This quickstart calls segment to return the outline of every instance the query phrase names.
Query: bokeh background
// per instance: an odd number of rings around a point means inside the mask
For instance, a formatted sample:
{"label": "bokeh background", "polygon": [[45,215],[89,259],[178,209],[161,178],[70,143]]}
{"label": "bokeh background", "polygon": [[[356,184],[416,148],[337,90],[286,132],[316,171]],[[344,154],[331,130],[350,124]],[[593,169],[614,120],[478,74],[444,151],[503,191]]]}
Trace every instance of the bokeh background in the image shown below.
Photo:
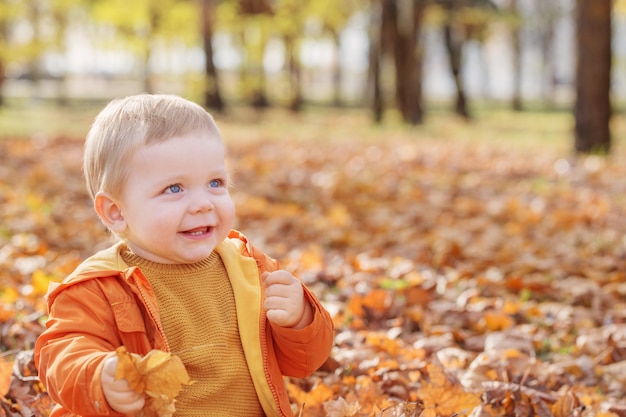
{"label": "bokeh background", "polygon": [[0,105],[5,108],[32,106],[44,101],[62,106],[80,106],[138,92],[164,92],[184,95],[218,112],[237,106],[289,109],[298,112],[311,106],[368,110],[371,121],[399,120],[410,125],[424,124],[433,111],[444,109],[470,120],[486,106],[546,112],[569,110],[576,116],[573,149],[585,152],[607,151],[611,144],[609,121],[626,96],[626,6],[624,1],[526,0],[171,0],[1,0],[0,5]]}

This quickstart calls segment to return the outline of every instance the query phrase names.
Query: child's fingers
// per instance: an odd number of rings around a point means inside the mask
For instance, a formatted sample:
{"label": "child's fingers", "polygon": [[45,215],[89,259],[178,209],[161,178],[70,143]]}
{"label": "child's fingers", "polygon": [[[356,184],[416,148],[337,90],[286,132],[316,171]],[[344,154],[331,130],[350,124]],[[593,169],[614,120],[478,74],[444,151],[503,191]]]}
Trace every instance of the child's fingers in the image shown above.
{"label": "child's fingers", "polygon": [[267,272],[263,273],[261,277],[263,283],[266,288],[273,285],[280,284],[287,285],[293,283],[295,279],[288,271],[279,270],[271,273]]}
{"label": "child's fingers", "polygon": [[103,385],[110,385],[115,381],[115,377],[118,363],[118,359],[116,355],[112,355],[106,359],[104,363],[101,377],[101,381]]}
{"label": "child's fingers", "polygon": [[137,393],[131,389],[130,385],[126,379],[115,379],[118,362],[117,355],[113,355],[106,359],[104,363],[101,378],[102,388],[108,403],[115,410],[121,413],[126,414],[137,412],[143,408],[145,401],[141,393]]}

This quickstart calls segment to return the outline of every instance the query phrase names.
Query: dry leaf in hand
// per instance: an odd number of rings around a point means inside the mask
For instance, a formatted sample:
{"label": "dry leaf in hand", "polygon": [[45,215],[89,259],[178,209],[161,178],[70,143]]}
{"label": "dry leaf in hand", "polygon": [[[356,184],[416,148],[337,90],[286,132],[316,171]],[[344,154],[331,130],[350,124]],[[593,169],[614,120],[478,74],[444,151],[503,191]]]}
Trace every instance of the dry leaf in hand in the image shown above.
{"label": "dry leaf in hand", "polygon": [[124,346],[117,347],[116,353],[118,358],[118,364],[116,372],[115,379],[127,379],[132,390],[138,393],[143,393],[145,390],[145,382],[143,376],[139,373],[136,363],[141,360],[141,356],[137,354],[128,352]]}
{"label": "dry leaf in hand", "polygon": [[147,417],[171,417],[175,411],[174,402],[183,385],[188,385],[192,383],[186,370],[180,358],[170,353],[158,350],[152,350],[144,357],[127,351],[125,346],[117,348],[118,366],[115,379],[123,378],[128,380],[131,387],[135,392],[147,395],[146,404],[140,415]]}

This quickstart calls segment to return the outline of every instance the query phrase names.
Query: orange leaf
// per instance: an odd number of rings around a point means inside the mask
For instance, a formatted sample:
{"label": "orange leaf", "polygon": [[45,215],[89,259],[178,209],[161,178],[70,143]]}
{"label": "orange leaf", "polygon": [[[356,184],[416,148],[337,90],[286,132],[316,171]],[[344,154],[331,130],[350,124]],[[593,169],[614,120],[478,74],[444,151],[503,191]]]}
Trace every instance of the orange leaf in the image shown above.
{"label": "orange leaf", "polygon": [[509,315],[499,311],[486,311],[484,315],[484,319],[486,328],[491,331],[506,330],[513,326],[515,323],[513,319]]}
{"label": "orange leaf", "polygon": [[294,384],[289,384],[287,387],[288,392],[294,403],[305,406],[309,413],[315,415],[315,410],[321,411],[324,403],[332,398],[333,394],[333,389],[324,384],[318,384],[309,391],[305,391]]}
{"label": "orange leaf", "polygon": [[424,383],[419,395],[424,405],[424,416],[431,415],[437,415],[442,417],[455,415],[460,416],[467,415],[476,407],[480,404],[480,398],[471,393],[465,392],[462,386],[449,380],[442,368],[434,364],[428,364],[427,368],[429,380]]}
{"label": "orange leaf", "polygon": [[158,350],[153,350],[143,357],[133,353],[129,353],[123,345],[117,349],[118,361],[118,366],[116,374],[117,379],[122,378],[127,379],[132,389],[137,392],[144,393],[147,397],[145,406],[141,414],[146,417],[171,417],[175,411],[174,402],[183,385],[188,385],[192,383],[181,359],[170,353]]}
{"label": "orange leaf", "polygon": [[573,392],[569,391],[566,394],[558,398],[556,402],[551,406],[551,411],[554,417],[566,417],[571,415],[577,410],[583,408],[582,404],[576,395]]}
{"label": "orange leaf", "polygon": [[145,382],[137,367],[136,363],[140,359],[139,355],[128,352],[124,346],[119,346],[116,351],[118,359],[118,364],[115,379],[127,379],[132,390],[138,393],[141,393],[145,391]]}
{"label": "orange leaf", "polygon": [[8,392],[10,388],[13,366],[13,362],[9,362],[0,357],[0,397],[4,397]]}

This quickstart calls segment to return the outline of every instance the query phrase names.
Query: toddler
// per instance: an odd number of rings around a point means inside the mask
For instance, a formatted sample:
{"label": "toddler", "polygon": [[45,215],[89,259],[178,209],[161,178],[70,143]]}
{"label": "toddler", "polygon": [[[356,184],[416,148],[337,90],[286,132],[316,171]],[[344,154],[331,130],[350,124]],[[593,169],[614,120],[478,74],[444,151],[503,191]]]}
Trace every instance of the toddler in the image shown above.
{"label": "toddler", "polygon": [[62,283],[52,283],[46,296],[49,319],[35,346],[35,359],[42,382],[56,404],[51,416],[117,416],[138,413],[146,403],[142,394],[132,391],[127,380],[115,378],[118,360],[114,350],[123,344],[129,352],[145,355],[154,348],[178,354],[194,383],[183,387],[175,402],[176,416],[293,416],[282,376],[303,377],[310,375],[328,358],[333,341],[333,321],[315,296],[289,272],[280,269],[277,262],[253,247],[241,233],[232,229],[236,212],[230,196],[224,145],[214,119],[200,106],[178,96],[142,94],[112,101],[95,119],[85,142],[84,176],[98,216],[120,242],[88,258]]}

